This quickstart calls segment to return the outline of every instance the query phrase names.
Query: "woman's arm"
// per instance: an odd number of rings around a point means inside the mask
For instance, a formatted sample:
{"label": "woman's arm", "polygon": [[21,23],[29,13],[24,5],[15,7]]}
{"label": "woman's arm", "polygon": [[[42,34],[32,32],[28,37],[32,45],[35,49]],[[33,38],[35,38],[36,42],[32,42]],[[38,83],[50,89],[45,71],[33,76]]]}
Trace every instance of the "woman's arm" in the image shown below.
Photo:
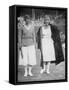
{"label": "woman's arm", "polygon": [[34,40],[35,48],[37,48],[36,41],[36,35],[35,28],[33,34],[34,36]]}

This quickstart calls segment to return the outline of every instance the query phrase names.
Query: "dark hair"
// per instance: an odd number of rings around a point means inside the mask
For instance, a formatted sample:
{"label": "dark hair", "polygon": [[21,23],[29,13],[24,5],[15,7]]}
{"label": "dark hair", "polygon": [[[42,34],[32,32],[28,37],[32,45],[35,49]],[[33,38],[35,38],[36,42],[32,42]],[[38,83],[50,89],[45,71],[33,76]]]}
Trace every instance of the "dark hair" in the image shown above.
{"label": "dark hair", "polygon": [[25,22],[27,20],[25,19],[30,19],[30,16],[29,15],[25,15],[24,18]]}

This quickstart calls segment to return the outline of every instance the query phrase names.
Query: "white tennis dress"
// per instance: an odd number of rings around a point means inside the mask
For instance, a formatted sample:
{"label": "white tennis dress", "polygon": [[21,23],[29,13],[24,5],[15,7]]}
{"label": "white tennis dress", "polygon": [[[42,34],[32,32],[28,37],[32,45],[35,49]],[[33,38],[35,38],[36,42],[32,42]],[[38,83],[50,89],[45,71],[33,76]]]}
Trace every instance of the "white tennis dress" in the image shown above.
{"label": "white tennis dress", "polygon": [[51,30],[50,26],[46,27],[48,28],[42,27],[42,32],[43,36],[42,41],[42,49],[43,57],[43,61],[55,61],[55,54],[54,45],[53,41],[51,37]]}

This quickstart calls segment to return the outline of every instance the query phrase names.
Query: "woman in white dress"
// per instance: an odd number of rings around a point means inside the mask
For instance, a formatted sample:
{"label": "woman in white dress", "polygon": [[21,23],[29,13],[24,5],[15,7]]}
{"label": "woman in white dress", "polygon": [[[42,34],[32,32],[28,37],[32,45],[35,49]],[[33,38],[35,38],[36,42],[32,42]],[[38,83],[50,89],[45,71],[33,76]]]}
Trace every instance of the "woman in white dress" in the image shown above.
{"label": "woman in white dress", "polygon": [[46,63],[47,65],[47,73],[50,73],[49,69],[50,71],[50,63],[51,61],[55,61],[55,56],[54,43],[53,39],[51,37],[51,29],[49,24],[50,20],[51,19],[47,16],[45,16],[44,20],[44,24],[41,28],[42,34],[41,39],[42,37],[41,42],[42,46],[41,44],[42,48],[43,60],[43,67],[45,68],[41,69],[40,73],[42,73],[46,71]]}
{"label": "woman in white dress", "polygon": [[47,64],[47,73],[50,73],[50,66],[51,62],[55,63],[55,65],[59,64],[60,62],[64,61],[63,53],[62,50],[62,46],[60,36],[60,32],[57,27],[57,26],[50,24],[50,19],[48,15],[45,15],[44,19],[44,23],[39,29],[37,33],[37,44],[38,42],[37,46],[38,44],[38,49],[40,49],[41,53],[41,57],[40,64],[41,68],[42,68],[40,72],[41,73],[45,72],[46,69],[45,68]]}

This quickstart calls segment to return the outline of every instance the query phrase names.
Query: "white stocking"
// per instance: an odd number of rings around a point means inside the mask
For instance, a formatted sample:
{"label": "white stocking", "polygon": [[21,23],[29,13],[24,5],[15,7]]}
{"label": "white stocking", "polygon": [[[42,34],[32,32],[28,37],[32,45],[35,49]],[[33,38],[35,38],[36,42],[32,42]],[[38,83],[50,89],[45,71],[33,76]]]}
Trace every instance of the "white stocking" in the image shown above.
{"label": "white stocking", "polygon": [[28,72],[27,69],[27,65],[25,68],[25,72],[24,76],[27,76]]}
{"label": "white stocking", "polygon": [[48,62],[47,67],[47,73],[50,73],[49,68],[50,70],[50,62]]}
{"label": "white stocking", "polygon": [[33,76],[32,71],[31,73],[32,68],[33,67],[29,66],[29,75],[32,76]]}

